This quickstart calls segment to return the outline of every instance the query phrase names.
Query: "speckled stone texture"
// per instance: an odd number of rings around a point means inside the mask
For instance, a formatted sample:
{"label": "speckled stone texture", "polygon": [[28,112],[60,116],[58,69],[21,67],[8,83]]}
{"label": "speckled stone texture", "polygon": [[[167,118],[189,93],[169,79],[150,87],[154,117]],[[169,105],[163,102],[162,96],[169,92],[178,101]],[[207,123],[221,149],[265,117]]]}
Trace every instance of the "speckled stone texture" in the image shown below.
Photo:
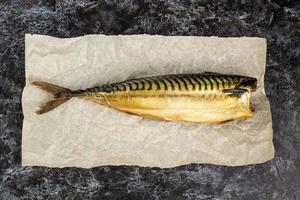
{"label": "speckled stone texture", "polygon": [[[167,1],[149,0],[114,0],[110,1],[74,0],[1,0],[0,5],[0,199],[130,199],[134,200],[149,199],[271,199],[300,199],[300,60],[300,1],[284,0],[280,1],[218,0],[171,0]],[[228,167],[194,164],[168,169],[121,166],[117,167],[99,167],[91,169],[78,169],[74,168],[56,169],[41,167],[21,167],[21,135],[22,123],[21,94],[25,83],[24,70],[24,33],[45,34],[60,37],[70,37],[88,34],[143,34],[218,36],[253,36],[266,37],[268,42],[268,52],[265,84],[267,94],[271,103],[276,154],[275,159],[263,164],[239,167]]]}

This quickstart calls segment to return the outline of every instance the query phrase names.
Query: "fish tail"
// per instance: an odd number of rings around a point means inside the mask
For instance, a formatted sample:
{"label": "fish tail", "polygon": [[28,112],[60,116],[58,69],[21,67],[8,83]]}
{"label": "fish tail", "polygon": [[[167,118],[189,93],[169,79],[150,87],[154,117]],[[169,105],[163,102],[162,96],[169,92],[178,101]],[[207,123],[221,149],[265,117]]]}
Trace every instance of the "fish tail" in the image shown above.
{"label": "fish tail", "polygon": [[74,95],[72,90],[62,87],[56,85],[41,81],[37,81],[32,83],[34,85],[45,91],[46,91],[52,94],[54,98],[50,100],[41,106],[39,110],[35,113],[40,114],[46,113],[54,109],[60,105],[66,102],[71,99]]}

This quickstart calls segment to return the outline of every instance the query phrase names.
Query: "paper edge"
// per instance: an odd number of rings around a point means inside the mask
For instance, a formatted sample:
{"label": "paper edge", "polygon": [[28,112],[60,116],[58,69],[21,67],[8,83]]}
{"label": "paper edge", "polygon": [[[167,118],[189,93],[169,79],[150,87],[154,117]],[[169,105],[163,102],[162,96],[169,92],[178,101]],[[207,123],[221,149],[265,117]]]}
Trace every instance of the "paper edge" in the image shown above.
{"label": "paper edge", "polygon": [[189,38],[204,38],[202,39],[208,38],[212,38],[217,39],[215,38],[222,39],[248,39],[252,40],[253,39],[258,40],[262,40],[259,42],[263,42],[266,43],[266,38],[262,37],[249,37],[245,36],[237,37],[228,37],[210,36],[191,36],[173,35],[168,35],[150,34],[140,34],[124,35],[118,34],[120,35],[114,35],[96,34],[88,34],[80,36],[72,37],[58,37],[40,34],[34,34],[26,33],[25,36],[25,40],[30,38],[37,37],[44,37],[57,39],[66,40],[72,38],[72,39],[76,39],[84,37],[95,37],[93,36],[102,37],[145,37],[143,36],[150,37],[167,37],[172,38],[170,37]]}

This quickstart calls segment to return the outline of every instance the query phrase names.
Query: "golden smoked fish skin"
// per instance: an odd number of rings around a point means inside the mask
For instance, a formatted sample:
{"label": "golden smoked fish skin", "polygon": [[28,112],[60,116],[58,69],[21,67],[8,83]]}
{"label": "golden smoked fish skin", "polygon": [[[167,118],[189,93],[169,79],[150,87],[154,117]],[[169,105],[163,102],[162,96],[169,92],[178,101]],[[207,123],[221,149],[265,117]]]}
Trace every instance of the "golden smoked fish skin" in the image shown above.
{"label": "golden smoked fish skin", "polygon": [[132,79],[121,82],[80,90],[73,91],[50,84],[52,86],[59,87],[54,92],[44,87],[49,83],[41,82],[32,83],[54,94],[55,98],[50,106],[46,103],[37,113],[41,114],[53,109],[73,97],[77,97],[98,103],[98,104],[108,106],[124,112],[147,117],[171,121],[183,121],[201,123],[222,123],[233,120],[253,117],[253,113],[250,104],[250,98],[251,94],[256,88],[257,80],[254,78],[236,75],[228,75],[216,73],[202,73],[198,74],[179,74],[165,75],[134,79]]}

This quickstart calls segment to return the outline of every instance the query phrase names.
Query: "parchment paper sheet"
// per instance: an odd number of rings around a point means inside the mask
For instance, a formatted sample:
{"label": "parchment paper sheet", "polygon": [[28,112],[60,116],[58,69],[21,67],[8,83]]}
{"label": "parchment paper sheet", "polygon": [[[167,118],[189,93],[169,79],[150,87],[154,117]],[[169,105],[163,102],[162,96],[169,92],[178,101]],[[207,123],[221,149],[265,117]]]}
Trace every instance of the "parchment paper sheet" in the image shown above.
{"label": "parchment paper sheet", "polygon": [[[207,163],[232,166],[261,163],[274,158],[274,149],[272,141],[272,123],[269,103],[264,91],[264,77],[266,53],[266,40],[261,38],[177,37],[155,36],[143,35],[121,36],[90,35],[76,38],[62,39],[38,35],[26,35],[26,87],[24,88],[22,101],[24,117],[22,140],[22,166],[74,167],[80,167],[87,168],[104,165],[133,165],[157,167],[172,167],[192,163]],[[72,89],[83,89],[87,87],[138,77],[175,73],[205,72],[206,71],[245,75],[258,78],[258,88],[253,97],[255,105],[255,117],[251,119],[232,122],[221,125],[205,125],[189,123],[158,121],[127,114],[89,102],[75,98],[60,106],[55,110],[43,115],[36,115],[34,111],[51,96],[30,84],[32,81],[39,80],[45,81]]]}

